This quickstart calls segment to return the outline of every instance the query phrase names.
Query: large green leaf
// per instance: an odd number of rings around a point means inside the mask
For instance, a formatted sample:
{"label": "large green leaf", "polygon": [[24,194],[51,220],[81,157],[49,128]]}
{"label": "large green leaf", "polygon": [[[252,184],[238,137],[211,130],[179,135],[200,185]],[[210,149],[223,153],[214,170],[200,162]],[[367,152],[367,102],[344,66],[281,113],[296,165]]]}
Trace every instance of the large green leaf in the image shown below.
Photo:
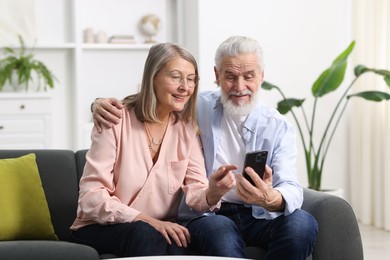
{"label": "large green leaf", "polygon": [[343,81],[347,65],[347,59],[354,47],[355,43],[353,40],[350,45],[335,59],[329,68],[324,71],[314,83],[312,87],[312,93],[314,97],[320,97],[335,90],[340,86]]}
{"label": "large green leaf", "polygon": [[277,88],[276,86],[266,81],[265,80],[261,86],[263,89],[268,90],[272,90],[273,88]]}
{"label": "large green leaf", "polygon": [[279,102],[278,102],[277,106],[277,110],[282,114],[286,114],[287,113],[294,107],[300,107],[303,103],[305,99],[301,99],[287,98],[289,99],[285,99]]}
{"label": "large green leaf", "polygon": [[366,66],[362,65],[357,65],[354,70],[354,73],[356,77],[357,77],[367,72],[372,72],[376,74],[384,76],[384,80],[386,84],[390,87],[390,72],[389,70],[379,69],[367,68]]}
{"label": "large green leaf", "polygon": [[354,69],[354,73],[357,78],[359,76],[366,72],[370,71],[370,69],[363,65],[357,65]]}
{"label": "large green leaf", "polygon": [[388,70],[380,69],[378,70],[374,70],[375,73],[380,75],[387,76],[389,77],[390,75],[390,71]]}
{"label": "large green leaf", "polygon": [[341,84],[343,82],[347,64],[346,62],[342,62],[333,65],[322,73],[318,79],[317,79],[313,85],[312,89],[312,93],[314,97],[320,97],[325,95],[337,89]]}
{"label": "large green leaf", "polygon": [[390,98],[390,94],[380,91],[363,91],[365,92],[361,92],[349,95],[347,98],[356,97],[360,97],[365,99],[366,100],[379,102],[385,100],[389,100]]}
{"label": "large green leaf", "polygon": [[347,61],[348,57],[352,51],[355,45],[355,41],[352,41],[346,49],[334,60],[332,64],[335,64],[341,62]]}
{"label": "large green leaf", "polygon": [[384,76],[384,80],[386,84],[390,87],[390,71],[382,69],[378,70],[373,71],[377,74],[382,75]]}
{"label": "large green leaf", "polygon": [[390,87],[390,76],[386,76],[385,75],[384,80],[389,87]]}

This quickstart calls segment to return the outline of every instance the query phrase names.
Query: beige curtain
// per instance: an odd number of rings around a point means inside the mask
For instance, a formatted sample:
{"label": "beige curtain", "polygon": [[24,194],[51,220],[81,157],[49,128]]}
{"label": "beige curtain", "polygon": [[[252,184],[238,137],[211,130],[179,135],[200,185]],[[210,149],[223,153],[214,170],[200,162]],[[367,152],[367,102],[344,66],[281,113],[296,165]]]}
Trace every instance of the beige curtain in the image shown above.
{"label": "beige curtain", "polygon": [[[380,103],[355,100],[351,105],[349,112],[351,116],[350,154],[351,203],[360,222],[388,230],[390,230],[390,101]],[[369,67],[390,69],[390,0],[353,0],[352,5],[352,38],[356,39],[356,44],[352,59],[352,66],[362,64]],[[361,77],[355,90],[370,90],[374,89],[390,92],[388,88],[381,77],[366,74]]]}

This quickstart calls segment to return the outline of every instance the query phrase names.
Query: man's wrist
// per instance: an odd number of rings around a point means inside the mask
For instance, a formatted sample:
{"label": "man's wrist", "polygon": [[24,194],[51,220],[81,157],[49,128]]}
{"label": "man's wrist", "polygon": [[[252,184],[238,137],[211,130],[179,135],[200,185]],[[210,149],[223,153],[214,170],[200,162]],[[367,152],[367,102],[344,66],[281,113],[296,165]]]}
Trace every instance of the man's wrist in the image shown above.
{"label": "man's wrist", "polygon": [[265,196],[265,201],[267,205],[266,208],[270,211],[284,211],[285,206],[285,202],[281,193],[276,189],[270,189],[269,191],[265,193],[264,198]]}

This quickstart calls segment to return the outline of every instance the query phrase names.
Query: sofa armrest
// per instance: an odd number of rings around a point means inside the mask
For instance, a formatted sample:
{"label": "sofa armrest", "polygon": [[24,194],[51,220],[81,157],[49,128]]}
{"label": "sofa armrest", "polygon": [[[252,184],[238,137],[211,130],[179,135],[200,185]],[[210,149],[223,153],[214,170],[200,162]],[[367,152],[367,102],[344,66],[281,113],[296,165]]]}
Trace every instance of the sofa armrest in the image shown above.
{"label": "sofa armrest", "polygon": [[351,259],[358,260],[363,258],[363,250],[360,232],[357,220],[354,212],[348,202],[341,198],[326,193],[304,188],[304,200],[302,208],[313,215],[317,221],[319,226],[318,235],[313,254],[313,259],[320,260]]}
{"label": "sofa armrest", "polygon": [[15,241],[0,241],[0,259],[25,260],[27,259],[32,260],[52,259],[59,260],[76,260],[80,259],[85,260],[95,260],[100,259],[98,252],[93,248],[85,245],[62,241],[32,240],[19,240]]}

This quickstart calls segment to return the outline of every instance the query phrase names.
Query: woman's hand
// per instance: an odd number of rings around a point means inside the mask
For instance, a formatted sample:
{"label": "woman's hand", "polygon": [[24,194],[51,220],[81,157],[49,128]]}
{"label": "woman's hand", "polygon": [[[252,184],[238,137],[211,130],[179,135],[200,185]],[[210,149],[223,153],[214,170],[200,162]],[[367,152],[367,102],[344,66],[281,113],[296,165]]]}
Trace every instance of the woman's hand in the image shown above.
{"label": "woman's hand", "polygon": [[140,213],[133,221],[143,221],[154,227],[157,231],[163,235],[169,245],[173,244],[171,243],[171,237],[177,245],[177,246],[186,248],[191,241],[190,233],[189,233],[188,229],[183,226],[179,225],[179,224],[168,221],[162,221],[151,217],[144,213]]}
{"label": "woman's hand", "polygon": [[226,166],[222,166],[216,171],[211,175],[209,182],[209,187],[206,193],[206,195],[207,201],[210,206],[213,205],[217,204],[221,197],[232,189],[236,184],[235,176],[234,175],[232,171],[237,169],[237,166],[233,165],[224,165]]}

